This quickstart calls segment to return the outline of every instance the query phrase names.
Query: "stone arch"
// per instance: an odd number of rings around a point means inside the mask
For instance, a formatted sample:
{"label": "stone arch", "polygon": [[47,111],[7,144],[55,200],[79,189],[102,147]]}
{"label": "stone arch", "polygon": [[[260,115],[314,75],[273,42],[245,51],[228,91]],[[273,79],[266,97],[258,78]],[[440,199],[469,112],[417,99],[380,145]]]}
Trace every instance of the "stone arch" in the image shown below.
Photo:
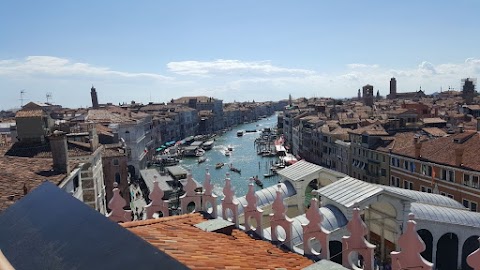
{"label": "stone arch", "polygon": [[[292,233],[292,227],[290,222],[290,224],[283,222],[279,223],[272,223],[271,230],[272,241],[275,242],[279,242],[286,245],[287,246],[291,245]],[[278,230],[279,228],[284,229],[282,233],[277,232],[280,230]],[[282,234],[285,233],[285,235]]]}
{"label": "stone arch", "polygon": [[315,190],[319,189],[321,184],[319,178],[316,178],[307,183],[303,190],[303,194],[302,194],[305,199],[304,200],[304,205],[309,207],[310,201],[311,200],[313,195],[312,191]]}
{"label": "stone arch", "polygon": [[398,212],[393,204],[385,200],[380,200],[369,205],[369,207],[364,210],[364,220],[369,230],[370,242],[376,245],[376,252],[379,253],[382,260],[386,260],[391,251],[396,251],[396,243],[400,234],[400,228],[398,222]]}
{"label": "stone arch", "polygon": [[330,256],[330,260],[341,265],[342,263],[342,242],[340,241],[336,241],[336,240],[334,241],[329,241]]}
{"label": "stone arch", "polygon": [[[201,210],[201,206],[200,199],[199,197],[191,197],[189,198],[187,197],[179,199],[181,200],[181,209],[183,214],[197,212]],[[193,209],[191,208],[192,204],[194,205]]]}
{"label": "stone arch", "polygon": [[127,168],[131,178],[134,179],[136,179],[136,170],[134,166],[132,165],[128,165]]}
{"label": "stone arch", "polygon": [[467,256],[469,255],[480,247],[479,242],[478,240],[479,236],[475,235],[468,238],[467,239],[463,244],[462,249],[462,260],[461,262],[462,270],[473,270],[473,268],[468,265],[466,261]]}
{"label": "stone arch", "polygon": [[439,239],[437,244],[436,261],[435,263],[436,269],[457,269],[458,253],[458,236],[454,233],[450,232],[445,234]]}
{"label": "stone arch", "polygon": [[422,240],[425,244],[425,249],[422,253],[421,251],[421,256],[425,259],[430,262],[432,262],[433,248],[433,236],[430,231],[429,231],[426,229],[421,229],[417,231],[418,235],[420,236]]}

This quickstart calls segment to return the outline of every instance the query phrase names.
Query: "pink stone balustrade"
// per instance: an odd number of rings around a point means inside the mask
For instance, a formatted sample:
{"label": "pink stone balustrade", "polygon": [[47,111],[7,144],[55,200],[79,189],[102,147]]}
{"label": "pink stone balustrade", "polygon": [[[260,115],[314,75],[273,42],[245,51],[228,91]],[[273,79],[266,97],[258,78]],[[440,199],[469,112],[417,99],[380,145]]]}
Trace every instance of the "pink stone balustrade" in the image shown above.
{"label": "pink stone balustrade", "polygon": [[111,200],[109,201],[108,206],[111,210],[111,212],[107,214],[108,218],[115,222],[124,222],[131,221],[132,219],[132,211],[130,210],[125,210],[122,208],[126,206],[126,202],[124,198],[120,195],[120,191],[118,188],[114,188],[113,191],[113,195]]}
{"label": "pink stone balustrade", "polygon": [[206,170],[205,179],[203,184],[204,192],[202,196],[202,210],[209,213],[212,217],[213,218],[217,218],[217,197],[218,196],[213,193],[213,185],[211,182],[211,176],[209,172],[208,167]]}
{"label": "pink stone balustrade", "polygon": [[[257,207],[257,196],[255,195],[254,178],[251,176],[246,198],[247,203],[244,207],[245,211],[244,210],[245,228],[246,231],[255,230],[255,232],[258,236],[263,237],[263,231],[262,227],[263,221],[263,210]],[[256,224],[255,229],[251,224],[251,219],[255,220]]]}
{"label": "pink stone balustrade", "polygon": [[[270,214],[271,234],[272,240],[274,242],[281,242],[293,251],[292,226],[293,220],[286,216],[286,208],[283,201],[281,189],[281,185],[279,183],[277,186],[276,196],[274,201],[272,205],[272,212],[274,212]],[[285,238],[281,239],[279,232],[280,228],[284,230],[285,234]]]}
{"label": "pink stone balustrade", "polygon": [[146,218],[148,219],[152,219],[155,213],[161,212],[162,213],[164,217],[169,216],[168,201],[163,201],[164,191],[160,189],[158,181],[154,181],[153,184],[153,189],[149,195],[149,199],[152,201],[149,204],[145,206],[146,214]]}
{"label": "pink stone balustrade", "polygon": [[392,262],[392,270],[411,269],[419,269],[432,270],[433,264],[429,262],[422,257],[420,253],[425,250],[425,244],[418,234],[416,228],[416,223],[414,220],[414,215],[410,213],[407,223],[407,227],[405,231],[399,238],[398,243],[402,251],[395,251],[391,252]]}
{"label": "pink stone balustrade", "polygon": [[[321,226],[323,220],[323,216],[319,210],[319,204],[318,199],[312,198],[310,202],[310,206],[306,213],[306,218],[310,221],[306,224],[302,224],[303,230],[303,247],[305,255],[311,255],[320,256],[321,259],[330,259],[329,244],[329,236],[330,232]],[[311,243],[311,239],[316,239],[320,244],[320,250],[318,251],[313,250]]]}
{"label": "pink stone balustrade", "polygon": [[[222,218],[226,220],[232,221],[235,225],[236,228],[239,228],[239,219],[238,202],[234,201],[234,193],[231,186],[231,181],[229,177],[229,174],[227,172],[225,180],[225,185],[223,191],[224,197],[222,200]],[[231,213],[231,217],[229,213],[229,211]]]}
{"label": "pink stone balustrade", "polygon": [[[197,186],[192,177],[191,171],[190,170],[187,174],[187,183],[184,188],[185,193],[180,197],[180,205],[182,213],[197,212],[202,209],[201,208],[201,194],[198,194],[196,190]],[[190,203],[194,203],[195,207],[193,211],[191,211],[187,209],[189,204],[192,204]]]}
{"label": "pink stone balustrade", "polygon": [[352,269],[362,269],[356,266],[359,259],[360,258],[353,255],[357,254],[363,257],[363,269],[369,269],[373,269],[374,265],[374,257],[373,259],[375,245],[368,242],[364,237],[368,234],[368,230],[366,225],[363,221],[360,216],[360,210],[357,204],[353,210],[353,214],[352,218],[347,225],[347,227],[351,235],[349,236],[343,236],[342,241],[343,245],[342,258],[342,262],[343,266]]}
{"label": "pink stone balustrade", "polygon": [[[369,231],[360,216],[360,210],[356,204],[352,217],[347,226],[350,236],[343,236],[342,265],[350,269],[374,269],[373,254],[375,246],[367,241],[365,237]],[[398,243],[401,251],[392,251],[392,270],[409,269],[424,269],[429,270],[433,269],[433,264],[424,259],[420,254],[425,249],[425,245],[417,232],[414,217],[411,213],[404,232],[399,238]],[[314,197],[306,213],[307,223],[303,225],[304,255],[316,255],[323,259],[330,259],[329,244],[329,236],[330,232],[321,226],[323,217],[319,211],[319,201]],[[281,242],[293,251],[292,238],[292,220],[286,216],[286,209],[279,184],[275,199],[270,216],[271,233],[273,242]],[[196,186],[189,173],[186,188],[186,195],[181,198],[184,207],[191,201],[195,202],[197,211],[201,209],[207,212],[208,208],[212,209],[211,216],[215,218],[217,214],[216,196],[213,192],[210,175],[207,169],[205,176],[204,193],[195,192]],[[256,233],[262,237],[262,209],[258,208],[257,199],[253,183],[251,180],[246,198],[247,203],[244,207],[245,227],[247,231],[253,229],[249,221],[254,218],[257,225],[255,229]],[[223,191],[224,195],[222,202],[222,218],[234,222],[236,227],[239,228],[239,221],[238,202],[233,199],[235,195],[232,189],[231,181],[227,172]],[[123,209],[127,202],[120,196],[118,188],[113,188],[113,196],[108,205],[111,211],[106,217],[116,222],[126,222],[132,220],[132,211]],[[145,207],[147,211],[147,218],[152,218],[155,212],[161,211],[168,216],[168,202],[162,200],[163,193],[158,186],[158,183],[154,182],[154,189],[150,194],[151,203]],[[467,264],[475,270],[480,270],[480,248],[470,254],[467,258]],[[313,237],[320,242],[321,250],[319,254],[313,251],[309,243]],[[363,264],[362,268],[357,267],[358,257],[352,257],[352,253],[363,256]],[[277,230],[280,226],[285,232],[285,239],[280,239]],[[206,202],[209,202],[209,207],[206,207]],[[230,210],[230,215],[226,214]]]}

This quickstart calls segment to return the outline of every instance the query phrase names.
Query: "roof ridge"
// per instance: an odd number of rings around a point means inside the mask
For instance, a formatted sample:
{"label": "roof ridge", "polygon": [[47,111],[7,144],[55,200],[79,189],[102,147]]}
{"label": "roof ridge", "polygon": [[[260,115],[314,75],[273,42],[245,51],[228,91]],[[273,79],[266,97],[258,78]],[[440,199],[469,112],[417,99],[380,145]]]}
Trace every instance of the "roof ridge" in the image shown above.
{"label": "roof ridge", "polygon": [[201,216],[201,214],[199,213],[187,213],[189,214],[178,215],[165,217],[154,219],[141,220],[125,222],[123,223],[119,223],[122,227],[127,228],[146,226],[158,223],[162,223],[167,222],[172,220],[176,220],[187,219],[192,217]]}

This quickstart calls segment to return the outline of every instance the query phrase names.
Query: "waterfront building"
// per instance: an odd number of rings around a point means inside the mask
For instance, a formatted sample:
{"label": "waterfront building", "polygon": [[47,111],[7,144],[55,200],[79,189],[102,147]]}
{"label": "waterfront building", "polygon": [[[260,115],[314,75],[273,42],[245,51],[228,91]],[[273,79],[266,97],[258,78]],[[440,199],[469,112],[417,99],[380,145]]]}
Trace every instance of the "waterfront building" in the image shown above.
{"label": "waterfront building", "polygon": [[393,141],[387,136],[389,135],[381,125],[377,124],[372,125],[348,131],[349,137],[351,144],[351,152],[352,162],[350,175],[358,179],[371,183],[387,185],[389,184],[389,180],[388,171],[389,167],[388,162],[388,154],[381,150],[388,146]]}
{"label": "waterfront building", "polygon": [[[203,96],[196,96],[194,97],[183,97],[176,99],[172,99],[171,103],[176,104],[182,104],[197,110],[197,112],[205,111],[209,111],[213,114],[208,115],[208,120],[204,118],[205,124],[203,125],[200,123],[198,132],[201,134],[208,134],[207,130],[202,129],[202,127],[216,131],[220,130],[224,128],[223,124],[223,101],[215,98]],[[210,128],[210,124],[206,123],[212,123]],[[202,117],[199,115],[200,119]],[[199,120],[202,121],[202,119]]]}
{"label": "waterfront building", "polygon": [[346,174],[350,174],[351,164],[351,155],[349,137],[348,132],[351,130],[347,128],[343,128],[336,123],[331,121],[320,128],[321,135],[320,138],[321,143],[320,148],[321,153],[320,154],[321,159],[320,164],[329,168]]}
{"label": "waterfront building", "polygon": [[154,134],[152,134],[153,126],[152,116],[143,112],[135,113],[120,108],[110,107],[107,109],[89,110],[83,121],[101,124],[109,127],[113,133],[118,134],[118,139],[125,147],[128,160],[129,172],[132,178],[138,177],[139,170],[146,167],[147,162],[154,153],[155,145],[154,146],[155,141]]}

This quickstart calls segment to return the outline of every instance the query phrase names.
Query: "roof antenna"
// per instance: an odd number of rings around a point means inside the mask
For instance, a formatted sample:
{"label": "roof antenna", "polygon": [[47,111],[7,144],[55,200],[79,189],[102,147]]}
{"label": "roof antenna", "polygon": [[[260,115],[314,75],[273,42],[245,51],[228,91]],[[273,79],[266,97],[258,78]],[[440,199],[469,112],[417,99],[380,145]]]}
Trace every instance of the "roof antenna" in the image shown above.
{"label": "roof antenna", "polygon": [[47,92],[46,95],[46,99],[48,104],[49,102],[49,101],[52,97],[52,93],[51,92]]}
{"label": "roof antenna", "polygon": [[23,107],[23,103],[25,99],[24,98],[24,94],[26,93],[25,89],[22,89],[20,92],[20,99],[19,99],[21,102],[21,107]]}

